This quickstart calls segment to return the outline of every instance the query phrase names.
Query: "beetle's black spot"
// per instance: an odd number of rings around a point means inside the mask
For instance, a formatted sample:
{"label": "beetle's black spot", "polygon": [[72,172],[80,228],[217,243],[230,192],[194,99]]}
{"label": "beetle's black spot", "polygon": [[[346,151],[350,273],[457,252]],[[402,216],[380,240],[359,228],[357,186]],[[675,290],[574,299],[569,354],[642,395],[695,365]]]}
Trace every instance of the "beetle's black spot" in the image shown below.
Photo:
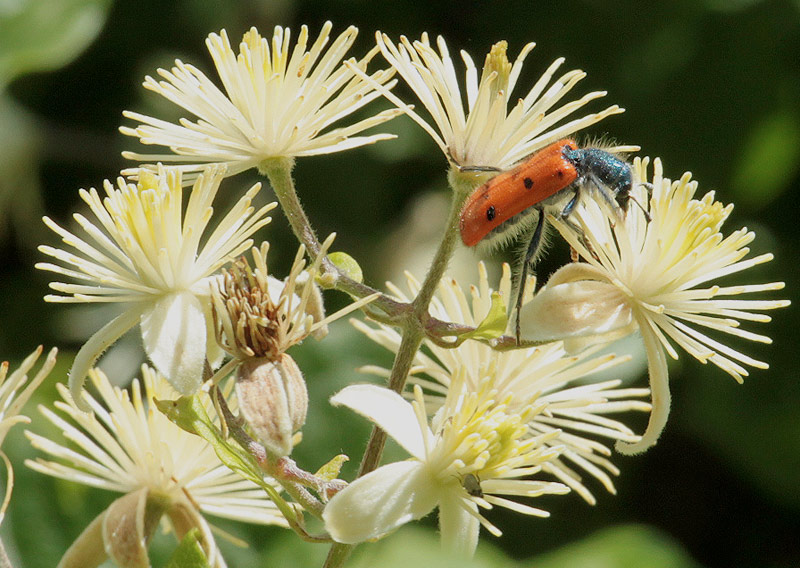
{"label": "beetle's black spot", "polygon": [[496,211],[494,206],[490,206],[487,210],[486,216],[488,221],[492,221],[495,217],[496,215]]}
{"label": "beetle's black spot", "polygon": [[534,183],[532,179],[528,177],[524,178],[523,182],[526,189],[531,189]]}
{"label": "beetle's black spot", "polygon": [[556,172],[557,177],[559,178],[563,178],[564,176],[565,175],[563,170],[561,169],[557,169]]}

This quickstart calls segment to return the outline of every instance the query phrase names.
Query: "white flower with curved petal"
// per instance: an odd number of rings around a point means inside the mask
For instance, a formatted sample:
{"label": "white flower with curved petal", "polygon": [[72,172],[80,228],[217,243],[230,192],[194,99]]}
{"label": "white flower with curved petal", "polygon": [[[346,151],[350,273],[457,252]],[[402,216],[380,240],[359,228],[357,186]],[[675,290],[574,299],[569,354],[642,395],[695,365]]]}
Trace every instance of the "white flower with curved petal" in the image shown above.
{"label": "white flower with curved petal", "polygon": [[[649,395],[648,389],[639,388],[620,388],[621,380],[592,381],[592,375],[611,368],[628,359],[611,355],[596,356],[597,347],[570,354],[562,342],[550,342],[535,347],[498,351],[481,342],[468,340],[453,349],[425,340],[426,351],[417,352],[408,380],[425,388],[427,407],[430,413],[437,412],[443,405],[454,378],[463,374],[466,388],[473,391],[489,377],[500,398],[511,395],[510,410],[520,412],[531,396],[537,396],[537,402],[547,403],[547,412],[532,415],[528,427],[532,436],[557,432],[546,444],[563,447],[559,457],[543,464],[543,470],[569,486],[592,505],[596,500],[582,478],[583,472],[598,480],[610,493],[615,493],[612,477],[620,471],[608,458],[612,451],[602,440],[637,442],[639,437],[622,422],[607,415],[650,410],[650,404],[636,399]],[[430,306],[431,315],[442,320],[477,327],[491,310],[494,291],[489,285],[486,268],[482,262],[478,265],[479,285],[471,288],[468,296],[454,279],[444,278]],[[353,325],[379,344],[394,352],[399,348],[401,337],[396,329],[382,325],[372,327],[354,320]],[[407,301],[418,293],[420,285],[409,273],[407,279],[408,293],[389,283],[390,290],[400,301]],[[511,298],[511,273],[506,263],[497,289],[503,299]],[[390,370],[368,365],[362,371],[388,378]]]}
{"label": "white flower with curved petal", "polygon": [[[210,35],[206,41],[224,89],[220,90],[202,71],[179,60],[170,71],[158,69],[163,81],[147,76],[143,85],[198,117],[196,122],[184,118],[177,124],[133,112],[124,111],[123,116],[141,122],[137,128],[121,127],[121,133],[139,138],[141,143],[167,146],[173,153],[155,154],[122,153],[127,158],[144,161],[181,163],[185,181],[192,181],[206,163],[226,164],[229,176],[260,165],[265,160],[332,153],[396,137],[389,134],[355,135],[394,117],[400,112],[393,108],[346,126],[332,127],[380,95],[371,86],[341,62],[356,39],[358,31],[353,25],[339,35],[327,49],[332,23],[326,22],[314,44],[308,47],[308,27],[302,26],[299,36],[290,54],[290,29],[276,26],[271,39],[261,36],[254,27],[244,34],[236,55],[225,31]],[[385,85],[394,73],[390,70],[380,70],[369,76],[377,85]],[[350,60],[351,64],[362,72],[377,52],[376,48],[358,61]]]}
{"label": "white flower with curved petal", "polygon": [[[65,445],[29,431],[25,432],[33,446],[48,456],[25,461],[28,467],[46,475],[136,497],[136,501],[157,501],[168,517],[199,528],[212,560],[217,553],[210,527],[201,514],[208,514],[254,524],[287,526],[285,519],[263,490],[222,464],[211,446],[203,439],[182,429],[171,421],[154,406],[153,399],[172,400],[178,395],[162,375],[143,365],[142,369],[143,389],[138,380],[134,380],[130,392],[113,386],[98,368],[88,373],[101,398],[96,399],[87,394],[83,397],[92,412],[82,411],[62,383],[57,386],[63,401],[55,402],[56,412],[43,406],[38,407],[44,417],[63,432],[70,444]],[[119,504],[132,516],[136,510],[143,515],[142,507],[121,498],[108,508],[110,513]],[[106,551],[118,544],[113,541],[126,535],[104,534]],[[83,536],[75,543],[87,546],[92,540]],[[213,407],[207,394],[201,394],[207,407]],[[179,533],[186,532],[187,526],[176,527]],[[143,528],[138,526],[134,531],[138,534]]]}
{"label": "white flower with curved petal", "polygon": [[[670,398],[665,354],[678,358],[674,343],[703,363],[712,362],[741,383],[748,372],[744,365],[764,369],[769,366],[711,337],[703,329],[757,342],[770,343],[771,338],[741,329],[740,321],[768,322],[772,318],[759,312],[789,305],[787,300],[729,299],[733,296],[783,289],[783,282],[750,285],[720,286],[714,281],[771,260],[774,255],[767,253],[745,260],[755,233],[743,228],[725,236],[720,229],[732,210],[732,205],[724,206],[709,192],[699,199],[694,198],[698,185],[687,172],[677,182],[663,177],[661,161],[656,159],[652,183],[648,183],[647,161],[636,159],[633,165],[635,198],[649,205],[650,221],[640,208],[632,207],[624,221],[612,220],[597,203],[589,202],[571,218],[583,231],[582,239],[562,221],[554,219],[554,224],[585,262],[565,266],[553,275],[544,291],[534,301],[540,311],[548,311],[553,300],[563,304],[563,288],[572,287],[575,298],[582,298],[589,289],[596,299],[596,311],[608,315],[623,312],[629,313],[643,337],[648,358],[653,410],[647,430],[640,441],[634,444],[618,443],[616,448],[627,453],[639,452],[654,444],[664,427],[669,410]],[[652,186],[652,196],[647,199],[646,186]]]}
{"label": "white flower with curved petal", "polygon": [[559,450],[545,444],[554,434],[528,438],[526,424],[532,415],[546,411],[546,405],[530,404],[519,414],[508,411],[509,399],[499,399],[487,380],[476,392],[467,392],[462,388],[454,388],[441,410],[429,425],[421,390],[416,386],[412,404],[391,390],[373,385],[354,385],[345,388],[331,399],[332,404],[346,406],[371,420],[399,443],[412,457],[407,461],[385,465],[355,481],[331,499],[322,514],[327,530],[337,542],[354,543],[382,537],[407,522],[422,518],[438,507],[442,543],[448,550],[470,557],[477,546],[480,524],[497,537],[502,533],[478,511],[498,506],[528,515],[547,517],[547,512],[509,499],[504,496],[534,497],[546,494],[565,494],[570,488],[559,483],[528,479],[542,469],[542,465],[555,458]]}
{"label": "white flower with curved petal", "polygon": [[413,42],[402,36],[397,45],[385,34],[378,32],[376,38],[382,54],[408,84],[431,116],[432,123],[427,122],[414,110],[386,88],[374,86],[416,122],[432,137],[443,153],[459,167],[488,167],[505,170],[542,147],[595,123],[610,115],[621,113],[625,110],[615,104],[599,112],[565,122],[566,118],[593,100],[605,96],[606,92],[591,92],[576,100],[559,104],[569,91],[586,75],[583,71],[571,70],[550,83],[554,75],[564,62],[564,58],[557,59],[523,97],[512,96],[521,72],[524,60],[535,44],[529,43],[524,47],[512,66],[506,55],[507,44],[503,41],[495,44],[487,55],[480,79],[472,59],[464,50],[460,53],[467,71],[463,86],[465,100],[446,43],[442,37],[437,38],[436,49],[431,45],[427,34]]}
{"label": "white flower with curved petal", "polygon": [[271,220],[264,215],[276,205],[267,205],[256,211],[251,204],[261,185],[255,184],[223,218],[211,224],[213,213],[212,203],[224,174],[224,167],[210,167],[196,180],[184,210],[180,170],[160,166],[157,174],[143,173],[138,184],[128,184],[121,177],[116,188],[108,180],[105,185],[106,197],[102,199],[96,190],[81,190],[80,194],[96,218],[95,223],[80,214],[73,215],[85,234],[83,239],[45,217],[45,224],[62,237],[66,249],[40,245],[40,251],[56,259],[60,263],[39,263],[35,266],[86,283],[82,284],[52,282],[49,287],[65,295],[47,295],[44,300],[54,302],[93,302],[122,303],[126,310],[95,333],[78,352],[70,372],[69,384],[74,398],[81,404],[80,391],[88,371],[102,352],[136,324],[140,324],[145,350],[149,358],[181,393],[190,394],[200,386],[205,359],[216,360],[221,352],[215,342],[211,318],[210,279],[219,268],[252,245],[251,235]]}

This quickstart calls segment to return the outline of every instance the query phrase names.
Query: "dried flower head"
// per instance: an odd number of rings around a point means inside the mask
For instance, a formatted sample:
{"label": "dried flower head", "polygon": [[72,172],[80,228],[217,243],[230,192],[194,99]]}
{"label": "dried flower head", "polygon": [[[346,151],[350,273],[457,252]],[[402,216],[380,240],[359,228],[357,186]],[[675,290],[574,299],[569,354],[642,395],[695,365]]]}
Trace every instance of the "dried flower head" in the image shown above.
{"label": "dried flower head", "polygon": [[212,293],[216,335],[219,343],[234,359],[217,374],[222,376],[229,371],[229,364],[237,367],[236,391],[241,414],[259,440],[273,456],[285,456],[291,453],[294,435],[305,422],[308,400],[306,387],[301,371],[287,351],[292,346],[301,342],[308,336],[327,329],[327,324],[373,299],[367,297],[326,318],[323,311],[321,295],[314,279],[333,240],[333,234],[324,243],[314,262],[306,269],[305,249],[301,244],[288,276],[282,281],[269,274],[267,259],[269,244],[265,242],[259,249],[252,248],[253,268],[244,257],[240,259],[216,281]]}
{"label": "dried flower head", "polygon": [[[316,286],[305,271],[304,247],[301,246],[286,280],[279,280],[269,273],[267,263],[269,244],[265,241],[259,249],[253,248],[252,253],[255,268],[251,267],[246,258],[240,257],[229,270],[224,270],[221,278],[214,285],[213,296],[217,338],[221,346],[236,359],[263,358],[275,360],[293,345],[302,342],[314,329],[314,316],[307,311]],[[299,285],[299,279],[308,285]]]}

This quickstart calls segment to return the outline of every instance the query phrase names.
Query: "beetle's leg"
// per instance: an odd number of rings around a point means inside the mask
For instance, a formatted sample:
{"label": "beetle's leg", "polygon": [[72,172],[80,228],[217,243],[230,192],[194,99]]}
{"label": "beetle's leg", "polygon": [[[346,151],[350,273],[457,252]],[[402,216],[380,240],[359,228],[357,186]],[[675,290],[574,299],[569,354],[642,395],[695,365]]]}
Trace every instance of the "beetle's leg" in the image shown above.
{"label": "beetle's leg", "polygon": [[516,300],[516,312],[515,327],[517,343],[520,344],[520,313],[529,269],[532,265],[541,244],[544,227],[546,222],[544,212],[542,208],[536,207],[539,217],[521,267]]}

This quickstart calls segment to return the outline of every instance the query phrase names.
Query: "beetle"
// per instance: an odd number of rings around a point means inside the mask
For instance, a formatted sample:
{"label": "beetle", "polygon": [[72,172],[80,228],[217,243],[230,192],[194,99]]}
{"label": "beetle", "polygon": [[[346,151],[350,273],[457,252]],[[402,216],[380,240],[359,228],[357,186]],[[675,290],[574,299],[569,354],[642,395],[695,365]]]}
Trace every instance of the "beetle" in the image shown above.
{"label": "beetle", "polygon": [[[542,242],[546,221],[546,213],[554,213],[567,222],[585,191],[591,191],[620,217],[627,212],[631,199],[641,207],[631,195],[633,176],[630,164],[618,156],[597,147],[580,148],[573,139],[561,139],[533,154],[517,166],[490,179],[467,198],[460,215],[460,232],[463,243],[470,247],[485,243],[491,246],[504,243],[533,228],[521,267],[516,300],[516,336],[519,343],[519,316],[527,273],[535,261]],[[642,208],[648,221],[650,215]]]}

